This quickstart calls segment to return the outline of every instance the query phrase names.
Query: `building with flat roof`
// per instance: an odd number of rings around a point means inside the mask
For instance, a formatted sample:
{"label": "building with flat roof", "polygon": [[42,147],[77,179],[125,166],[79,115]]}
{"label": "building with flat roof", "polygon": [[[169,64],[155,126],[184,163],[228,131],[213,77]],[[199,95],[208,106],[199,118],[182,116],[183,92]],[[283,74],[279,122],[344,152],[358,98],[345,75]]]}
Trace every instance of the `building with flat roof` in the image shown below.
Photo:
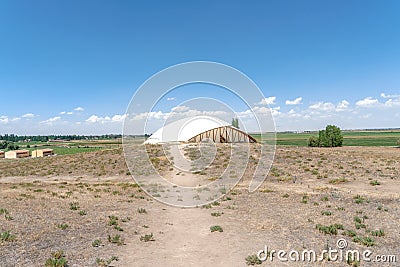
{"label": "building with flat roof", "polygon": [[32,157],[43,157],[47,156],[54,155],[54,153],[53,149],[39,149],[32,151]]}
{"label": "building with flat roof", "polygon": [[0,151],[0,158],[4,158],[5,156],[5,152],[4,151]]}
{"label": "building with flat roof", "polygon": [[29,151],[30,150],[13,150],[5,152],[5,158],[23,158],[28,157],[30,156]]}

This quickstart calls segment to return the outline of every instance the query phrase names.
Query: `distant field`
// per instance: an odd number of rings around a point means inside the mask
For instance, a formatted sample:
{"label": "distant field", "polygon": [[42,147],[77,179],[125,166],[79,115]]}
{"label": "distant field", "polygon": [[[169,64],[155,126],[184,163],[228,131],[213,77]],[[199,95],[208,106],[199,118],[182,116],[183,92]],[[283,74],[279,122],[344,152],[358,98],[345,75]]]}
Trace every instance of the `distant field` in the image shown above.
{"label": "distant field", "polygon": [[48,142],[20,142],[14,143],[19,146],[19,149],[26,149],[32,151],[38,149],[48,148],[53,149],[55,154],[59,155],[72,154],[95,151],[103,149],[109,149],[121,147],[121,140],[80,140],[78,141],[52,142],[46,143]]}
{"label": "distant field", "polygon": [[[71,154],[73,154],[85,152],[90,152],[98,150],[103,149],[102,147],[45,147],[54,149],[54,153],[58,155]],[[30,150],[35,150],[31,148]]]}
{"label": "distant field", "polygon": [[[116,139],[112,140],[106,139],[108,140],[82,140],[58,142],[19,142],[15,144],[19,145],[20,149],[27,149],[31,151],[37,149],[46,148],[50,148],[54,149],[54,153],[59,155],[80,153],[85,152],[90,152],[103,149],[122,148],[121,139]],[[400,138],[400,130],[382,130],[380,131],[343,131],[344,141],[343,146],[396,146],[397,142]],[[310,136],[318,136],[318,132],[311,133],[277,133],[277,145],[300,146],[307,146]],[[260,141],[262,135],[258,134],[250,134],[258,141]],[[137,138],[138,143],[143,142],[144,138]],[[267,136],[271,139],[271,135]]]}
{"label": "distant field", "polygon": [[[344,141],[343,145],[346,146],[396,146],[397,142],[400,138],[400,130],[392,131],[385,131],[343,131]],[[319,134],[316,132],[314,133],[277,133],[277,144],[279,145],[308,146],[308,140],[310,136],[316,136]],[[261,138],[260,134],[251,134],[256,140],[260,140]]]}

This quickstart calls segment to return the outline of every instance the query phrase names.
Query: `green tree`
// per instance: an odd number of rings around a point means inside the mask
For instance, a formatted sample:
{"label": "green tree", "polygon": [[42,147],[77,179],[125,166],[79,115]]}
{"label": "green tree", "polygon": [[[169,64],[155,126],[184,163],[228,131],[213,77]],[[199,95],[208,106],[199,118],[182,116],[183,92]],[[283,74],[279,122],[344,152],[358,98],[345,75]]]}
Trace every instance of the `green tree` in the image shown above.
{"label": "green tree", "polygon": [[6,149],[8,145],[8,141],[4,141],[0,143],[0,149]]}
{"label": "green tree", "polygon": [[321,130],[319,133],[319,138],[320,146],[327,147],[338,147],[342,146],[343,142],[343,136],[341,132],[340,128],[334,125],[328,125],[325,130]]}
{"label": "green tree", "polygon": [[238,118],[233,118],[232,121],[231,125],[232,123],[232,127],[233,126],[239,129],[239,123]]}
{"label": "green tree", "polygon": [[318,147],[320,146],[319,139],[319,138],[315,136],[311,136],[308,141],[308,146],[313,147]]}
{"label": "green tree", "polygon": [[338,147],[342,146],[343,142],[343,136],[341,132],[340,128],[334,125],[329,125],[327,126],[326,126],[325,130],[321,130],[320,129],[318,138],[314,137],[315,136],[310,137],[308,144],[309,146],[314,147],[320,146],[325,147]]}

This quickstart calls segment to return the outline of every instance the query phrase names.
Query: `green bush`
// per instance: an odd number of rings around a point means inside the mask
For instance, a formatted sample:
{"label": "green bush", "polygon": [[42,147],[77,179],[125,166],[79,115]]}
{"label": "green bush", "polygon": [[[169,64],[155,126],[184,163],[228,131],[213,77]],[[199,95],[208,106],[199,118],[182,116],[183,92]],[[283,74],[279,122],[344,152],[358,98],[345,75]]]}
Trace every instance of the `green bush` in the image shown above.
{"label": "green bush", "polygon": [[308,142],[308,146],[313,147],[338,147],[342,146],[343,142],[343,136],[339,127],[333,125],[329,125],[327,126],[326,126],[325,130],[320,130],[319,133],[318,137],[312,136],[310,137]]}
{"label": "green bush", "polygon": [[256,256],[258,255],[253,254],[255,255],[250,255],[245,258],[247,266],[248,265],[258,265],[262,264],[262,261]]}
{"label": "green bush", "polygon": [[319,138],[318,138],[315,136],[311,136],[308,141],[308,146],[311,147],[319,147],[320,145]]}
{"label": "green bush", "polygon": [[211,232],[223,232],[223,230],[221,226],[217,225],[213,226],[211,226],[210,229]]}
{"label": "green bush", "polygon": [[45,265],[47,267],[64,267],[68,266],[68,263],[62,250],[60,250],[53,253],[52,258],[47,259]]}

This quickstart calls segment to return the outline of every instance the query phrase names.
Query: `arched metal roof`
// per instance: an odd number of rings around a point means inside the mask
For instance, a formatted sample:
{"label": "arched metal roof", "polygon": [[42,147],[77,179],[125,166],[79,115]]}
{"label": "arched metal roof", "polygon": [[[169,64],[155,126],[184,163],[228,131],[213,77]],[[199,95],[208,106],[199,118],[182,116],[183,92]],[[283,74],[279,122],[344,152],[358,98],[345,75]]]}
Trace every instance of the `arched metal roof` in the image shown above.
{"label": "arched metal roof", "polygon": [[[231,130],[241,132],[239,133],[247,135],[247,134],[230,125],[230,124],[220,119],[207,116],[195,116],[197,117],[187,118],[181,119],[168,124],[154,132],[145,142],[145,144],[152,144],[172,142],[187,142],[197,136],[214,129],[223,128],[229,127]],[[250,135],[248,139],[251,142],[255,141]]]}

